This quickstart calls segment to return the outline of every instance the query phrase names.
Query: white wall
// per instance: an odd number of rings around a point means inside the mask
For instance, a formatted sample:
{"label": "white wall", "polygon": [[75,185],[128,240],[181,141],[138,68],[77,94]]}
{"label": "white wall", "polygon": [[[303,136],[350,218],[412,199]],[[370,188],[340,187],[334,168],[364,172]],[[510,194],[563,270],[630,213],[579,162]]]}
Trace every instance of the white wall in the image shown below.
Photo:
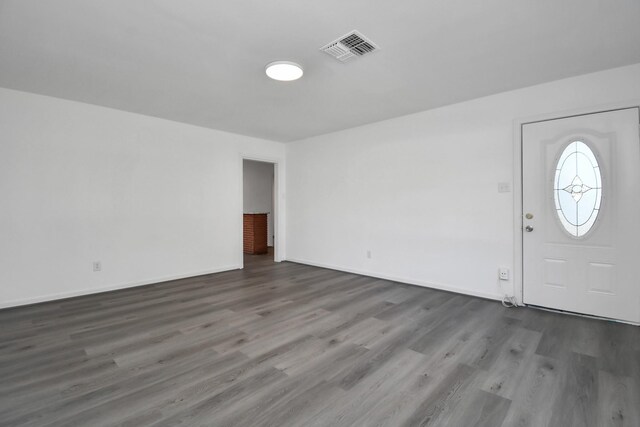
{"label": "white wall", "polygon": [[274,176],[274,166],[272,163],[260,162],[249,160],[243,160],[243,205],[244,213],[268,213],[268,246],[273,246],[274,214],[273,204]]}
{"label": "white wall", "polygon": [[[640,64],[513,91],[287,144],[287,217],[287,258],[296,261],[498,299],[503,293],[497,278],[497,267],[503,266],[514,268],[513,193],[497,193],[498,182],[513,182],[514,119],[640,98]],[[505,290],[512,294],[512,285],[508,283]]]}
{"label": "white wall", "polygon": [[[80,103],[9,90],[0,89],[0,306],[9,306],[217,271],[238,268],[242,265],[242,156],[280,158],[279,178],[284,189],[284,148],[281,144]],[[101,260],[103,272],[92,272],[92,261]]]}
{"label": "white wall", "polygon": [[[640,64],[514,91],[288,144],[285,150],[281,144],[85,104],[4,89],[0,89],[0,306],[9,306],[241,267],[242,157],[278,160],[278,205],[285,204],[284,184],[286,180],[288,202],[278,216],[279,254],[288,259],[496,298],[502,293],[495,274],[498,265],[513,267],[513,193],[497,193],[497,183],[512,181],[513,119],[640,98]],[[92,262],[100,260],[104,271],[92,273]]]}

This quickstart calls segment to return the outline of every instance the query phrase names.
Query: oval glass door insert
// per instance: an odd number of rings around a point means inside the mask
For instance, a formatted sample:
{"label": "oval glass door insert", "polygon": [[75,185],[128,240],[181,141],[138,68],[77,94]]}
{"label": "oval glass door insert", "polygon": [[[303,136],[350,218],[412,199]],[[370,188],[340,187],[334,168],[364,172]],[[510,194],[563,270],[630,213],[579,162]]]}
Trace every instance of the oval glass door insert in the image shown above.
{"label": "oval glass door insert", "polygon": [[584,237],[594,225],[599,213],[602,197],[602,178],[600,168],[594,152],[583,141],[574,141],[565,148],[560,157],[556,166],[554,186],[555,209],[561,224],[566,231],[574,237]]}

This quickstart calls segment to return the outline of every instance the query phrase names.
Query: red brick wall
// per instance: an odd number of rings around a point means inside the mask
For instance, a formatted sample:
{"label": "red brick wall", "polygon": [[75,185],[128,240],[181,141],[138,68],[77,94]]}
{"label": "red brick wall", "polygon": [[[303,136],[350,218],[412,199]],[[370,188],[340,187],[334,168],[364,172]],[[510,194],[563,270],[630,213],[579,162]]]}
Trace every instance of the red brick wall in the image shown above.
{"label": "red brick wall", "polygon": [[243,214],[243,252],[250,254],[262,254],[267,253],[267,214]]}

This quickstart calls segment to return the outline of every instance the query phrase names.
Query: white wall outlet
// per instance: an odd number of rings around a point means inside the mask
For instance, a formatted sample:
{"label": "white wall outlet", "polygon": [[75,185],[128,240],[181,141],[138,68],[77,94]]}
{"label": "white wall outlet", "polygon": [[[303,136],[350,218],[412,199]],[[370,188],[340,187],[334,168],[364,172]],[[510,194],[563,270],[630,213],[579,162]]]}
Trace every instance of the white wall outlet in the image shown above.
{"label": "white wall outlet", "polygon": [[507,193],[511,191],[511,187],[510,183],[506,182],[501,182],[499,183],[498,184],[498,192],[501,193]]}
{"label": "white wall outlet", "polygon": [[366,255],[368,259],[371,259],[372,257],[371,250],[367,250]]}
{"label": "white wall outlet", "polygon": [[93,264],[93,270],[94,272],[98,272],[102,270],[102,266],[100,261],[94,261]]}
{"label": "white wall outlet", "polygon": [[502,280],[506,281],[509,280],[509,276],[510,276],[508,268],[499,268],[499,279]]}

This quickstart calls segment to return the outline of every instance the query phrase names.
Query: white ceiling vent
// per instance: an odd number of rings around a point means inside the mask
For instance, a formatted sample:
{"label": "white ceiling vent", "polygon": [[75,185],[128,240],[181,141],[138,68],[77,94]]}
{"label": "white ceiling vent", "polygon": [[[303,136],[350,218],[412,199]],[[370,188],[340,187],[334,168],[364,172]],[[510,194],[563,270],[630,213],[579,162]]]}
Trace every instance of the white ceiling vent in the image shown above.
{"label": "white ceiling vent", "polygon": [[351,58],[368,54],[380,48],[377,45],[357,31],[355,30],[324,46],[320,50],[330,55],[343,62],[344,62]]}

